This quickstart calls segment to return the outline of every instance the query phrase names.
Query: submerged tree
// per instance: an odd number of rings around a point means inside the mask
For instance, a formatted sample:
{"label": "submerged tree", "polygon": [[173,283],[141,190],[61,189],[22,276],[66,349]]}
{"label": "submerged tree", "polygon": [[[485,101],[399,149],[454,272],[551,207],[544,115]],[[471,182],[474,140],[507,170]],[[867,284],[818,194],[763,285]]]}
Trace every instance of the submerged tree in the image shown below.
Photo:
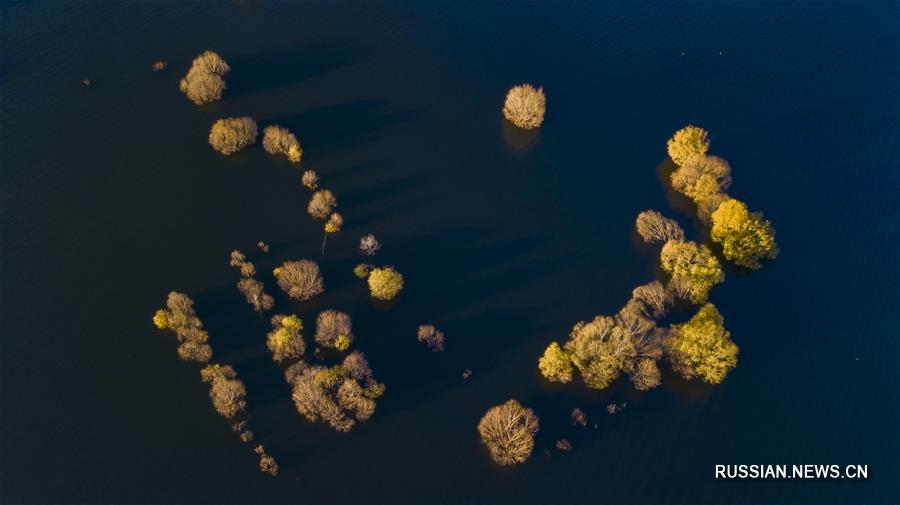
{"label": "submerged tree", "polygon": [[693,155],[701,154],[705,154],[709,147],[708,132],[701,128],[695,126],[689,125],[677,131],[667,143],[667,148],[669,156],[679,167],[686,159]]}
{"label": "submerged tree", "polygon": [[280,154],[284,155],[292,162],[299,162],[302,157],[303,151],[300,144],[295,135],[286,128],[275,125],[271,125],[264,128],[262,144],[265,151],[270,154],[276,155]]}
{"label": "submerged tree", "polygon": [[280,288],[292,299],[305,301],[324,291],[324,282],[317,263],[313,261],[304,259],[296,261],[287,261],[280,267],[275,269],[274,273]]}
{"label": "submerged tree", "polygon": [[640,212],[636,220],[636,230],[645,243],[665,242],[669,240],[684,240],[684,232],[677,222],[671,219],[664,217],[661,213],[651,210]]}
{"label": "submerged tree", "polygon": [[187,295],[173,291],[169,293],[166,303],[166,308],[156,311],[153,318],[154,325],[159,329],[171,331],[176,334],[179,344],[177,352],[180,358],[186,361],[208,362],[212,356],[212,350],[208,343],[208,335],[193,308],[193,300]]}
{"label": "submerged tree", "polygon": [[361,255],[368,256],[374,256],[379,252],[381,248],[381,244],[373,234],[368,234],[360,238],[359,247],[359,251]]}
{"label": "submerged tree", "polygon": [[698,377],[706,382],[716,384],[722,382],[730,370],[736,366],[739,347],[730,339],[730,332],[724,329],[724,320],[713,304],[707,303],[686,323],[674,325],[666,341],[669,358],[675,370],[687,379]]}
{"label": "submerged tree", "polygon": [[237,284],[238,290],[244,295],[247,302],[259,313],[265,310],[270,310],[274,305],[274,299],[269,295],[264,292],[264,286],[262,282],[254,278],[256,271],[255,266],[250,262],[246,258],[242,252],[236,250],[231,252],[230,265],[240,271],[241,277]]}
{"label": "submerged tree", "polygon": [[587,386],[594,389],[603,389],[615,380],[621,373],[629,370],[636,355],[634,344],[617,325],[614,318],[606,316],[597,316],[591,322],[578,322],[570,334],[571,339],[564,345],[566,351]]}
{"label": "submerged tree", "polygon": [[539,420],[532,410],[524,407],[516,400],[510,399],[506,403],[490,408],[481,419],[477,428],[483,443],[487,446],[491,458],[500,465],[511,465],[525,462],[531,454],[534,446],[534,436],[539,429]]}
{"label": "submerged tree", "polygon": [[539,127],[543,123],[546,107],[546,98],[542,88],[536,88],[529,84],[521,84],[510,89],[506,97],[503,109],[504,116],[511,122],[517,126],[527,130]]}
{"label": "submerged tree", "polygon": [[322,246],[322,254],[325,255],[325,245],[328,235],[339,232],[342,228],[343,224],[343,217],[338,212],[333,212],[329,217],[327,221],[324,226],[324,236]]}
{"label": "submerged tree", "polygon": [[658,281],[654,281],[636,288],[632,291],[632,299],[637,301],[642,304],[644,314],[651,319],[657,320],[665,317],[672,302],[672,293]]}
{"label": "submerged tree", "polygon": [[[230,67],[216,52],[206,51],[194,59],[191,67],[185,77],[181,79],[179,86],[181,91],[190,100],[196,104],[201,105],[221,99],[223,92],[226,87],[223,76],[230,71]],[[154,70],[157,70],[157,64],[154,64]],[[165,68],[164,63],[160,69]]]}
{"label": "submerged tree", "polygon": [[307,188],[311,190],[315,190],[318,188],[319,178],[317,174],[314,170],[305,170],[301,178],[302,184]]}
{"label": "submerged tree", "polygon": [[310,216],[316,219],[327,219],[332,213],[337,205],[337,201],[331,190],[319,190],[313,194],[308,204],[307,211]]}
{"label": "submerged tree", "polygon": [[267,334],[267,346],[272,354],[273,360],[280,363],[286,361],[298,359],[305,353],[306,346],[302,336],[303,324],[301,319],[295,315],[279,315],[272,316],[271,323],[273,330]]}
{"label": "submerged tree", "polygon": [[332,310],[325,310],[320,313],[316,320],[316,326],[315,341],[320,345],[327,348],[335,348],[342,351],[349,349],[354,339],[352,331],[352,320],[350,316],[343,312]]}
{"label": "submerged tree", "polygon": [[279,471],[278,465],[274,457],[273,457],[266,452],[262,445],[258,445],[256,451],[259,456],[259,467],[262,472],[272,476],[277,476]]}
{"label": "submerged tree", "polygon": [[673,189],[687,196],[697,203],[712,198],[726,190],[731,185],[731,168],[727,161],[719,157],[700,154],[689,157],[683,161],[680,167],[671,174],[671,181]]}
{"label": "submerged tree", "polygon": [[775,240],[775,232],[769,221],[764,220],[761,213],[750,213],[744,203],[735,199],[727,199],[712,214],[711,239],[722,246],[725,258],[733,261],[738,265],[753,269],[757,269],[761,267],[760,259],[775,259],[778,253],[778,249]]}
{"label": "submerged tree", "polygon": [[656,360],[648,358],[638,360],[630,376],[631,381],[636,390],[645,391],[657,387],[661,382],[661,373],[658,367]]}
{"label": "submerged tree", "polygon": [[538,365],[542,375],[549,381],[565,383],[571,382],[573,375],[573,366],[569,353],[562,349],[557,342],[552,342],[546,349],[539,360]]}
{"label": "submerged tree", "polygon": [[384,300],[391,300],[401,291],[404,285],[403,276],[392,267],[373,268],[369,273],[368,280],[371,296],[374,298]]}
{"label": "submerged tree", "polygon": [[361,263],[355,266],[353,270],[355,276],[360,279],[366,279],[368,276],[372,265]]}
{"label": "submerged tree", "polygon": [[210,397],[216,411],[221,415],[227,418],[231,418],[246,409],[246,389],[243,383],[237,379],[236,371],[229,365],[224,366],[213,364],[207,366],[200,371],[203,382],[210,384]]}
{"label": "submerged tree", "polygon": [[445,350],[445,338],[443,332],[439,331],[434,325],[419,325],[417,333],[417,338],[418,342],[423,343],[434,352],[440,352]]}
{"label": "submerged tree", "polygon": [[676,278],[680,278],[679,282],[687,282],[686,289],[691,293],[690,298],[693,303],[704,303],[712,286],[724,280],[724,275],[720,264],[707,247],[690,241],[671,240],[663,246],[660,257],[662,268]]}
{"label": "submerged tree", "polygon": [[239,151],[252,144],[256,141],[258,131],[255,121],[249,117],[236,117],[232,118],[219,119],[215,122],[210,130],[209,139],[210,145],[217,151],[225,155],[229,155]]}

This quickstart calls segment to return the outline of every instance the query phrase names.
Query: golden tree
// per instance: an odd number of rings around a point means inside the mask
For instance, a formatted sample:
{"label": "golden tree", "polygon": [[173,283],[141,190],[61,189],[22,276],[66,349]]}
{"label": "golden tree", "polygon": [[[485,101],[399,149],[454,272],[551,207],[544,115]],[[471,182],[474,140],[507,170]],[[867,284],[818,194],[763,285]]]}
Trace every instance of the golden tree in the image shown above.
{"label": "golden tree", "polygon": [[675,132],[672,138],[668,139],[667,146],[669,157],[679,166],[690,156],[698,154],[705,154],[709,147],[708,132],[701,128],[695,126],[689,125]]}
{"label": "golden tree", "polygon": [[724,281],[724,274],[719,262],[706,246],[691,241],[671,240],[663,246],[660,256],[662,269],[681,281],[687,283],[686,289],[690,292],[691,301],[695,303],[704,303],[712,286]]}
{"label": "golden tree", "polygon": [[303,324],[301,319],[295,315],[283,315],[279,314],[272,317],[271,321],[272,331],[267,334],[267,346],[272,354],[273,360],[279,363],[300,358],[305,351],[306,347],[305,343],[302,337]]}
{"label": "golden tree", "polygon": [[[216,52],[206,51],[193,60],[191,67],[185,77],[180,80],[179,87],[181,91],[187,98],[196,104],[201,105],[221,99],[223,92],[226,87],[223,76],[230,71],[230,67]],[[164,62],[157,62],[154,66],[154,70],[166,68]]]}
{"label": "golden tree", "polygon": [[215,150],[225,155],[229,155],[239,151],[252,144],[255,143],[258,132],[256,123],[251,117],[237,117],[233,118],[218,119],[211,128],[209,136],[209,143]]}
{"label": "golden tree", "polygon": [[566,383],[571,382],[573,375],[573,366],[569,354],[559,346],[558,342],[552,342],[547,348],[539,360],[538,365],[543,377],[552,382],[557,382]]}
{"label": "golden tree", "polygon": [[246,389],[243,383],[237,379],[235,370],[229,365],[224,366],[213,364],[205,367],[200,371],[203,382],[210,384],[210,397],[216,411],[221,415],[227,418],[231,418],[246,409]]}
{"label": "golden tree", "polygon": [[730,370],[737,365],[738,346],[730,339],[730,332],[724,329],[724,320],[713,304],[707,303],[686,323],[674,325],[666,341],[669,357],[674,369],[687,379],[698,377],[706,382],[715,384],[723,381]]}
{"label": "golden tree", "polygon": [[504,116],[511,122],[517,126],[524,129],[533,129],[539,127],[543,123],[546,107],[546,98],[542,88],[536,88],[529,84],[521,84],[510,89],[506,97],[503,109]]}
{"label": "golden tree", "polygon": [[764,220],[761,213],[750,213],[744,203],[735,199],[729,199],[721,203],[712,215],[711,239],[722,246],[725,258],[747,268],[756,269],[761,267],[760,259],[775,259],[779,251],[775,239],[775,232],[769,221]]}
{"label": "golden tree", "polygon": [[307,211],[310,216],[316,219],[326,219],[330,216],[337,205],[337,201],[334,195],[331,191],[326,189],[317,191],[313,194],[308,204]]}
{"label": "golden tree", "polygon": [[386,300],[391,300],[401,291],[404,285],[403,276],[392,267],[382,267],[378,268],[374,268],[369,272],[368,280],[371,296],[377,299]]}

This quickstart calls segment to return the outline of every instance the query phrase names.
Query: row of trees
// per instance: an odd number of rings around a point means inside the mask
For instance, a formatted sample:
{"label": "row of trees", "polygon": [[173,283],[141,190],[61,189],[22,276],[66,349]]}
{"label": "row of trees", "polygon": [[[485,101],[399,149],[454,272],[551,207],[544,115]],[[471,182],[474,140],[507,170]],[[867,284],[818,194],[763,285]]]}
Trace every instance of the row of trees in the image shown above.
{"label": "row of trees", "polygon": [[[178,354],[183,360],[207,363],[212,359],[212,349],[208,343],[209,337],[193,307],[194,302],[188,295],[172,291],[168,295],[165,308],[157,310],[152,319],[154,324],[159,329],[175,332],[179,342]],[[212,363],[205,366],[200,372],[201,380],[210,386],[209,396],[215,411],[226,419],[233,420],[245,413],[247,404],[246,400],[247,390],[232,366]],[[278,472],[278,465],[274,458],[263,450],[259,451],[260,458],[259,465],[262,472],[275,476]],[[254,439],[254,433],[247,428],[247,420],[232,423],[232,430],[237,433],[241,441],[248,443]],[[241,264],[241,274],[253,275],[252,265]],[[233,255],[233,261],[244,255]]]}
{"label": "row of trees", "polygon": [[726,192],[732,182],[731,167],[724,159],[706,154],[710,145],[707,131],[695,126],[686,126],[674,134],[667,144],[669,156],[678,167],[670,176],[673,189],[687,196],[696,204],[699,219],[711,227],[710,239],[722,247],[723,256],[738,265],[753,269],[761,268],[763,259],[775,259],[778,253],[774,230],[770,222],[764,219],[761,212],[749,212],[746,204],[729,196]]}
{"label": "row of trees", "polygon": [[267,310],[271,310],[274,305],[274,301],[273,297],[265,293],[263,283],[255,278],[256,270],[254,265],[246,259],[246,256],[238,250],[231,251],[230,261],[230,265],[240,271],[241,277],[237,284],[238,290],[244,295],[247,302],[258,313]]}

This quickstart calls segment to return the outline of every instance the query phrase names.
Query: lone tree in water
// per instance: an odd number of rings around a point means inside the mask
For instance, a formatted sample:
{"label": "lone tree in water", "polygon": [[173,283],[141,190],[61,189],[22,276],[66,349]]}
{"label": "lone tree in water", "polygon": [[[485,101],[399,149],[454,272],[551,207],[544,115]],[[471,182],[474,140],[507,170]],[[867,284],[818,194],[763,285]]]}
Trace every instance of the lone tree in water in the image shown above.
{"label": "lone tree in water", "polygon": [[229,155],[239,151],[244,148],[255,143],[258,131],[255,121],[249,117],[232,118],[220,119],[215,122],[210,130],[209,139],[210,145],[217,151],[225,155]]}
{"label": "lone tree in water", "polygon": [[391,300],[401,291],[404,285],[403,276],[392,267],[383,267],[381,268],[375,268],[370,271],[368,278],[368,283],[371,295],[374,298],[384,300]]}
{"label": "lone tree in water", "polygon": [[434,352],[440,352],[445,350],[445,338],[443,332],[439,331],[434,325],[419,325],[417,333],[417,339],[420,343],[424,343],[430,349]]}
{"label": "lone tree in water", "polygon": [[279,363],[300,358],[305,351],[306,347],[305,343],[302,337],[303,324],[300,318],[295,315],[276,315],[271,318],[272,331],[267,334],[267,346],[272,354],[273,360]]}
{"label": "lone tree in water", "polygon": [[324,226],[324,236],[322,246],[322,254],[325,255],[325,246],[328,235],[339,232],[342,228],[344,221],[342,215],[334,211],[329,217],[327,221]]}
{"label": "lone tree in water", "polygon": [[546,98],[542,88],[536,88],[529,84],[521,84],[510,89],[506,97],[503,109],[504,116],[515,125],[521,128],[528,130],[539,127],[543,123],[546,107]]}
{"label": "lone tree in water", "polygon": [[705,154],[709,147],[708,132],[701,128],[695,126],[689,125],[677,131],[667,143],[667,148],[669,156],[679,167],[689,156],[700,154]]}
{"label": "lone tree in water", "polygon": [[686,323],[674,325],[666,341],[669,359],[674,369],[687,379],[698,377],[706,382],[716,384],[722,382],[730,370],[736,366],[739,347],[730,339],[730,332],[724,329],[724,321],[714,305],[707,303]]}
{"label": "lone tree in water", "polygon": [[[230,71],[230,67],[216,52],[206,51],[193,60],[192,66],[179,85],[181,92],[185,94],[187,98],[196,104],[201,105],[220,100],[226,87],[223,76]],[[155,71],[158,64],[154,64]]]}
{"label": "lone tree in water", "polygon": [[276,155],[281,154],[286,156],[288,160],[295,163],[301,161],[303,151],[300,144],[295,135],[291,133],[288,129],[275,125],[271,125],[264,128],[262,144],[265,151],[270,154]]}
{"label": "lone tree in water", "polygon": [[761,267],[760,259],[775,259],[779,251],[775,239],[775,232],[769,221],[764,220],[761,213],[750,213],[744,203],[735,199],[729,199],[721,203],[712,215],[711,239],[722,246],[724,257],[738,265],[753,269],[757,269]]}
{"label": "lone tree in water", "polygon": [[720,264],[707,247],[691,241],[671,240],[663,246],[660,257],[662,269],[671,274],[673,278],[687,283],[686,288],[690,293],[690,300],[695,303],[704,303],[712,286],[724,281],[724,275]]}
{"label": "lone tree in water", "polygon": [[477,428],[483,442],[488,448],[491,458],[500,465],[511,465],[525,462],[532,453],[534,445],[534,436],[539,428],[539,420],[532,410],[524,407],[516,400],[512,399],[503,404],[493,407],[487,411],[480,421]]}
{"label": "lone tree in water", "polygon": [[320,313],[316,320],[316,326],[315,341],[320,345],[327,348],[335,348],[342,351],[347,350],[354,339],[352,331],[352,320],[350,316],[343,312],[332,310],[325,310]]}
{"label": "lone tree in water", "polygon": [[200,371],[203,382],[210,384],[210,397],[216,411],[221,415],[227,418],[231,418],[246,409],[246,389],[243,383],[237,379],[236,373],[232,367],[214,364],[207,366]]}
{"label": "lone tree in water", "polygon": [[173,291],[169,293],[166,303],[166,308],[156,311],[153,317],[153,323],[158,329],[171,331],[176,334],[179,344],[177,352],[181,360],[207,363],[212,358],[212,350],[208,343],[208,335],[193,308],[193,300],[187,295]]}
{"label": "lone tree in water", "polygon": [[636,230],[645,243],[665,242],[669,240],[682,240],[685,238],[683,230],[676,221],[665,217],[659,212],[651,210],[640,212],[636,220]]}
{"label": "lone tree in water", "polygon": [[337,201],[332,192],[326,189],[327,190],[319,190],[313,194],[308,204],[307,211],[310,216],[316,219],[327,219],[332,213],[337,205]]}
{"label": "lone tree in water", "polygon": [[307,188],[311,190],[315,190],[318,188],[319,178],[317,174],[314,170],[305,170],[301,178],[302,184]]}
{"label": "lone tree in water", "polygon": [[573,377],[573,366],[569,354],[559,346],[558,342],[552,342],[546,349],[538,363],[542,375],[549,381],[553,382],[570,383]]}
{"label": "lone tree in water", "polygon": [[280,267],[276,268],[273,272],[279,286],[290,298],[303,301],[308,300],[324,291],[324,282],[318,264],[313,261],[304,259],[296,261],[287,261]]}
{"label": "lone tree in water", "polygon": [[368,234],[360,238],[359,247],[359,251],[361,255],[368,256],[374,256],[379,252],[381,248],[381,244],[373,234]]}

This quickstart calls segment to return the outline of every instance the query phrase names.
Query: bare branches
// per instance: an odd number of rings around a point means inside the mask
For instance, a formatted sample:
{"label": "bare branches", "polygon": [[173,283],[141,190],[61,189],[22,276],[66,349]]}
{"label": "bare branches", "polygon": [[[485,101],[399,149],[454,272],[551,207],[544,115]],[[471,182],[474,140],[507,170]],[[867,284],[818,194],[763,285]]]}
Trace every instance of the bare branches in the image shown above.
{"label": "bare branches", "polygon": [[534,445],[534,434],[539,430],[539,420],[532,410],[524,407],[515,400],[511,399],[504,404],[493,407],[487,411],[480,421],[477,428],[483,442],[488,448],[491,458],[500,465],[511,465],[526,461],[532,452]]}
{"label": "bare branches", "polygon": [[638,233],[646,243],[664,242],[674,239],[683,240],[685,235],[683,230],[676,221],[665,217],[657,211],[647,210],[640,213],[636,220],[636,229]]}

